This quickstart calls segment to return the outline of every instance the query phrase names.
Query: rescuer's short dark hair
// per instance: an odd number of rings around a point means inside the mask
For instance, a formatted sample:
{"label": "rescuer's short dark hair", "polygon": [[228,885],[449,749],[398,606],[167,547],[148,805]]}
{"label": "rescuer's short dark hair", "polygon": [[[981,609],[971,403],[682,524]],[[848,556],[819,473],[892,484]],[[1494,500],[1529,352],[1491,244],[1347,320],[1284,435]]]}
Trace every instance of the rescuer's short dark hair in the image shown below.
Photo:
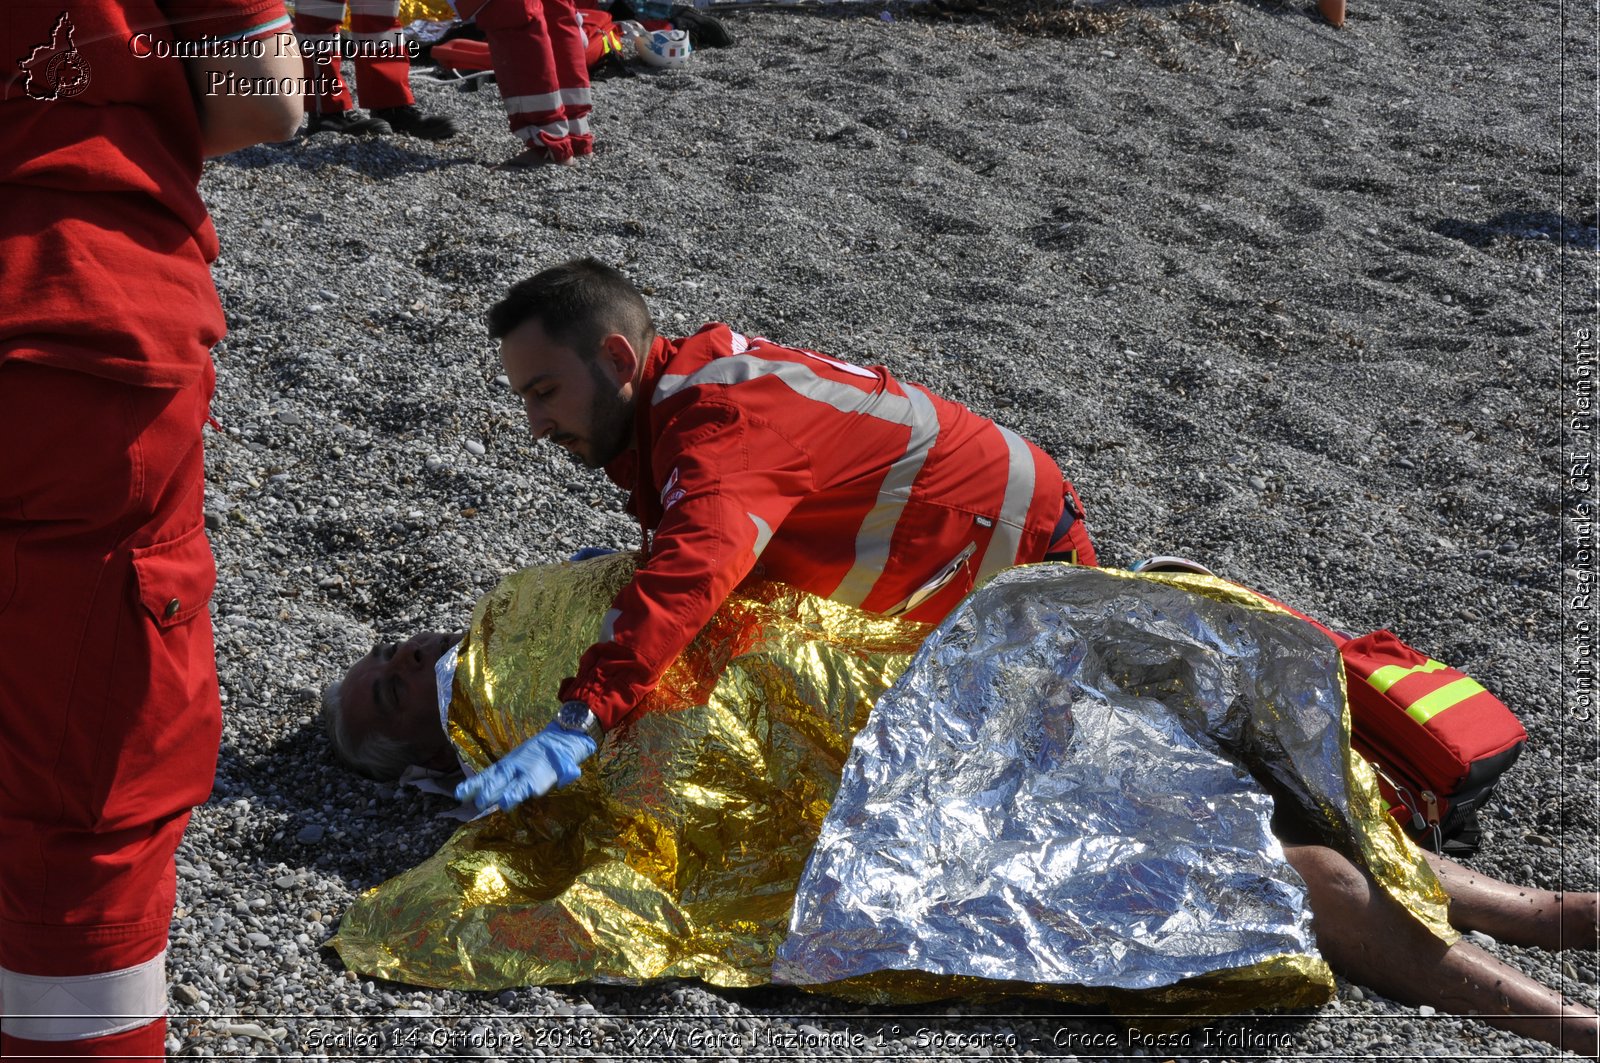
{"label": "rescuer's short dark hair", "polygon": [[536,320],[549,337],[572,348],[585,358],[592,357],[604,336],[615,332],[627,337],[643,356],[656,334],[649,311],[636,287],[619,271],[589,256],[557,265],[513,285],[499,302],[490,307],[488,318],[490,337],[499,340],[529,320]]}

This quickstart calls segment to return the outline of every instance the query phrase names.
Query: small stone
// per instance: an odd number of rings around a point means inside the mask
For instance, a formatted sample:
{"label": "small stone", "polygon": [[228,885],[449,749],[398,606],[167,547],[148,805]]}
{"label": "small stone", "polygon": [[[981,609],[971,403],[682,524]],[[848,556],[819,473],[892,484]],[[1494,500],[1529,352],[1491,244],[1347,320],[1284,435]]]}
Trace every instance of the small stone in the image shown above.
{"label": "small stone", "polygon": [[202,995],[198,989],[187,984],[181,984],[174,987],[173,996],[177,1001],[186,1006],[193,1006],[201,1000]]}
{"label": "small stone", "polygon": [[1546,835],[1538,833],[1530,833],[1524,836],[1524,839],[1527,843],[1548,847],[1555,845],[1554,839]]}
{"label": "small stone", "polygon": [[271,946],[272,940],[268,935],[259,931],[252,931],[246,935],[247,940],[253,945],[259,948],[266,948]]}
{"label": "small stone", "polygon": [[1575,965],[1568,959],[1561,960],[1561,970],[1564,977],[1569,980],[1575,981],[1579,980],[1579,974]]}
{"label": "small stone", "polygon": [[228,1036],[241,1036],[268,1042],[273,1040],[272,1036],[259,1025],[252,1023],[225,1024],[221,1032]]}
{"label": "small stone", "polygon": [[315,844],[321,841],[325,833],[325,827],[315,824],[310,824],[300,829],[295,836],[296,841],[302,844]]}
{"label": "small stone", "polygon": [[1357,985],[1352,984],[1348,986],[1348,995],[1350,1000],[1359,1002],[1365,1000],[1365,995],[1363,990]]}
{"label": "small stone", "polygon": [[464,444],[466,450],[475,456],[483,456],[486,452],[486,448],[482,443],[475,440],[467,440]]}
{"label": "small stone", "polygon": [[287,409],[283,409],[276,412],[276,419],[282,424],[289,426],[298,426],[303,423],[303,419],[297,411]]}
{"label": "small stone", "polygon": [[1407,458],[1402,457],[1397,459],[1396,463],[1399,467],[1407,469],[1415,469],[1415,464]]}
{"label": "small stone", "polygon": [[499,374],[494,377],[494,383],[503,387],[510,387],[510,381],[508,376],[504,374]]}
{"label": "small stone", "polygon": [[1436,1009],[1429,1005],[1421,1005],[1418,1009],[1419,1016],[1424,1017],[1433,1017],[1436,1013]]}
{"label": "small stone", "polygon": [[204,519],[205,527],[208,531],[213,531],[220,530],[223,525],[224,519],[222,514],[215,512],[207,512]]}
{"label": "small stone", "polygon": [[274,885],[280,889],[289,889],[296,885],[296,880],[294,876],[287,874],[274,879]]}
{"label": "small stone", "polygon": [[1258,491],[1266,490],[1267,484],[1264,478],[1259,476],[1250,476],[1247,481],[1250,487]]}

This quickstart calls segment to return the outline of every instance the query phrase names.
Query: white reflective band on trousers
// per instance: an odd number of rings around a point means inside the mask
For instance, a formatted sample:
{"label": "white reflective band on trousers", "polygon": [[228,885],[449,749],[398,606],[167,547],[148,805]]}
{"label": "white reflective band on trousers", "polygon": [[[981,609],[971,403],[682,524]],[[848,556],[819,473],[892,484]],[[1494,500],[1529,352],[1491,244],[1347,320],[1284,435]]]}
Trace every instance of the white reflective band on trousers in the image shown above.
{"label": "white reflective band on trousers", "polygon": [[296,12],[303,16],[342,21],[345,13],[345,5],[343,0],[300,0],[296,5]]}
{"label": "white reflective band on trousers", "polygon": [[154,958],[136,966],[92,975],[51,977],[20,974],[0,967],[0,1024],[9,1036],[44,1042],[66,1042],[107,1036],[142,1027],[166,1014],[167,1008],[165,949]]}

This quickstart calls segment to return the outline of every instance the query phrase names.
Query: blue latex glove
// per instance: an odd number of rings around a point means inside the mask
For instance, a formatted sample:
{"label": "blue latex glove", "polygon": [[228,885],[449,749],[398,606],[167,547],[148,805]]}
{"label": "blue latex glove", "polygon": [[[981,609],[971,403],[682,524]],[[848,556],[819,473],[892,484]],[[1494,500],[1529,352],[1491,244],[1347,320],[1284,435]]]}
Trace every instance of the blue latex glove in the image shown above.
{"label": "blue latex glove", "polygon": [[582,547],[569,557],[568,561],[577,562],[596,557],[609,555],[618,552],[614,548]]}
{"label": "blue latex glove", "polygon": [[580,777],[580,764],[596,752],[596,744],[588,735],[564,729],[552,722],[538,734],[524,742],[506,756],[479,774],[460,783],[454,792],[458,800],[471,800],[484,809],[497,806],[502,810],[508,810],[531,798],[544,795],[553,788],[569,785]]}

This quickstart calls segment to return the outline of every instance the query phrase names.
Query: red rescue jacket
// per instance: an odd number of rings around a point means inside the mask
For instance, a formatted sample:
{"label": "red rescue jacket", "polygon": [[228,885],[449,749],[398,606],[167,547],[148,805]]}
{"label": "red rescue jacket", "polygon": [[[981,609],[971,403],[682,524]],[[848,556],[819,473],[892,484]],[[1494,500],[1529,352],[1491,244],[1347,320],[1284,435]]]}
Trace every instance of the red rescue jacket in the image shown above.
{"label": "red rescue jacket", "polygon": [[1004,568],[1042,558],[1062,512],[1067,485],[1054,461],[1020,436],[917,385],[900,383],[882,367],[862,368],[820,354],[738,334],[714,323],[682,341],[657,340],[649,353],[637,399],[635,445],[606,470],[630,494],[629,505],[645,533],[647,559],[613,603],[597,643],[585,654],[560,696],[586,702],[607,728],[630,713],[676,655],[693,639],[733,587],[752,572],[873,612],[933,622],[942,618],[981,580]]}

